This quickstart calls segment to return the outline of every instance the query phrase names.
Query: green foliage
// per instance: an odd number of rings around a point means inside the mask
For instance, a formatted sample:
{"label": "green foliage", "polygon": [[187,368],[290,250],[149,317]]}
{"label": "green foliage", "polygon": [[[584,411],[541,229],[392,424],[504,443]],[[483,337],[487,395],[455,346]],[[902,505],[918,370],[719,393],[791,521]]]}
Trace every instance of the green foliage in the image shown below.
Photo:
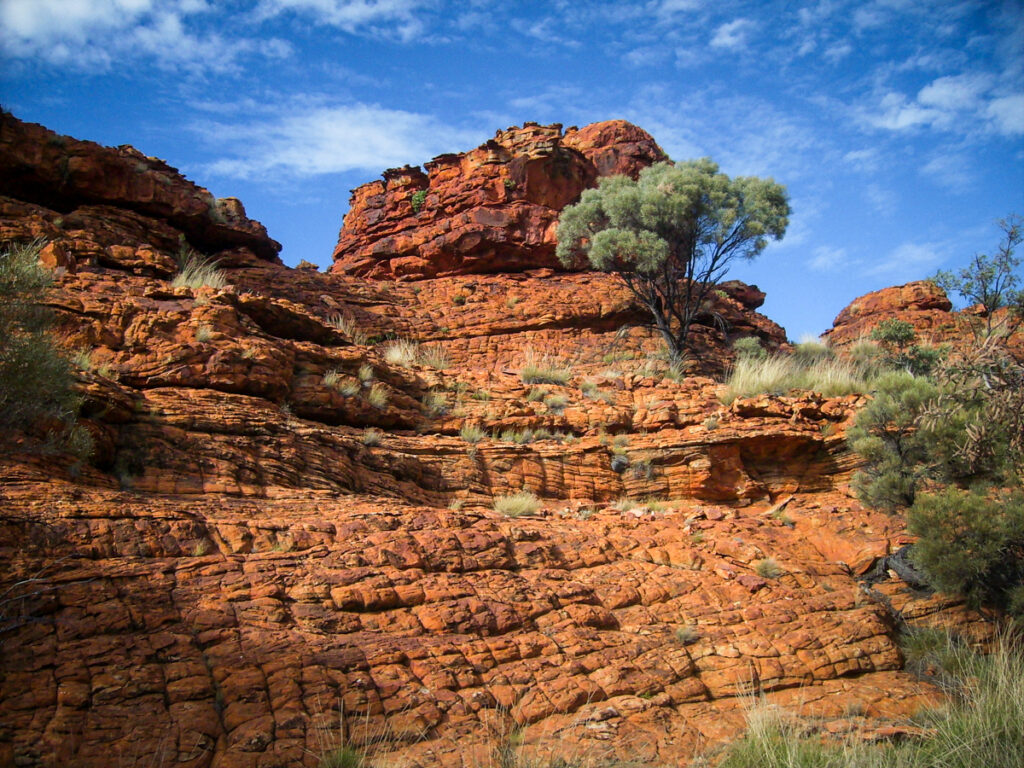
{"label": "green foliage", "polygon": [[[1019,289],[1020,277],[1016,272],[1022,261],[1013,254],[1024,237],[1024,224],[1020,216],[1012,215],[997,223],[1003,232],[1003,238],[993,255],[976,254],[967,266],[955,272],[939,271],[932,280],[947,293],[955,292],[973,305],[980,305],[985,319],[984,335],[991,335],[997,331],[1010,331],[1016,328],[1024,317],[1024,290]],[[996,311],[1007,308],[1010,312],[1002,319],[997,318]]]}
{"label": "green foliage", "polygon": [[914,326],[909,322],[895,318],[888,318],[878,324],[871,332],[870,338],[888,347],[894,347],[901,351],[916,339],[916,332]]}
{"label": "green foliage", "polygon": [[73,425],[82,399],[73,392],[74,376],[72,364],[58,347],[49,332],[53,316],[41,303],[52,277],[38,262],[40,242],[28,244],[7,244],[0,253],[0,427],[35,428],[46,432],[83,457],[91,453],[92,447],[88,431]]}
{"label": "green foliage", "polygon": [[322,756],[318,764],[318,768],[365,768],[368,764],[365,755],[359,750],[351,746],[346,745],[328,752]]}
{"label": "green foliage", "polygon": [[598,188],[584,191],[578,204],[564,208],[559,221],[557,254],[562,264],[571,265],[583,258],[595,269],[616,273],[650,314],[652,321],[675,359],[681,358],[686,348],[691,325],[701,316],[709,313],[715,287],[735,258],[754,259],[765,247],[769,239],[780,239],[786,230],[790,210],[785,189],[773,181],[749,177],[729,178],[708,158],[678,164],[658,163],[643,170],[635,181],[624,175],[601,178]]}
{"label": "green foliage", "polygon": [[459,435],[461,439],[470,444],[476,444],[486,437],[486,433],[484,429],[477,425],[471,424],[466,424],[461,427]]}
{"label": "green foliage", "polygon": [[418,213],[421,209],[426,199],[428,192],[427,190],[418,190],[412,194],[410,201],[413,212]]}
{"label": "green foliage", "polygon": [[991,495],[976,491],[948,488],[936,493],[921,494],[909,513],[909,529],[920,538],[911,551],[914,563],[927,577],[930,584],[943,591],[963,595],[975,606],[986,604],[1009,607],[1014,591],[1024,588],[1024,495],[1021,491],[1001,492]]}
{"label": "green foliage", "polygon": [[946,353],[946,348],[916,344],[917,334],[913,324],[896,318],[889,318],[876,325],[869,337],[880,344],[881,351],[876,361],[882,366],[894,369],[903,369],[915,375],[928,374],[942,360]]}
{"label": "green foliage", "polygon": [[751,359],[763,359],[767,357],[767,351],[763,348],[759,339],[754,336],[748,336],[737,339],[731,346],[738,358]]}
{"label": "green foliage", "polygon": [[873,400],[858,414],[854,427],[847,432],[852,449],[867,461],[865,468],[854,477],[853,486],[862,500],[871,506],[894,512],[913,504],[919,485],[927,472],[930,436],[917,428],[917,422],[929,401],[938,395],[938,387],[929,380],[902,371],[883,374],[876,380]]}

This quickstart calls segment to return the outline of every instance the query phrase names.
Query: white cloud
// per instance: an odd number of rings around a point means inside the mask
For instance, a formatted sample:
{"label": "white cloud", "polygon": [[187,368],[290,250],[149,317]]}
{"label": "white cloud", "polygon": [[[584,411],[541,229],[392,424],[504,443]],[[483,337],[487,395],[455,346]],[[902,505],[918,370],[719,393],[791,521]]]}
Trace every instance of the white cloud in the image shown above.
{"label": "white cloud", "polygon": [[213,12],[205,0],[3,0],[0,4],[0,44],[6,55],[16,58],[41,60],[57,65],[69,65],[92,69],[106,69],[114,64],[142,58],[152,60],[161,67],[195,72],[205,70],[223,71],[233,69],[242,55],[257,54],[277,58],[290,55],[291,45],[279,39],[263,40],[209,33],[195,33],[188,30],[191,17]]}
{"label": "white cloud", "polygon": [[838,268],[849,264],[846,249],[827,246],[820,246],[815,248],[813,257],[807,263],[808,267],[816,271],[833,271]]}
{"label": "white cloud", "polygon": [[992,78],[984,74],[961,74],[963,75],[941,77],[933,81],[919,91],[917,100],[920,104],[946,111],[974,109],[978,106],[984,93],[991,87]]}
{"label": "white cloud", "polygon": [[879,163],[878,151],[874,148],[868,148],[859,150],[850,150],[844,154],[843,160],[856,169],[860,171],[869,172],[877,170]]}
{"label": "white cloud", "polygon": [[919,279],[922,274],[926,274],[942,263],[945,257],[943,245],[936,243],[922,243],[906,242],[895,248],[884,260],[867,270],[865,274],[869,276],[885,276],[889,279],[906,280]]}
{"label": "white cloud", "polygon": [[897,209],[899,203],[899,199],[893,191],[876,183],[870,183],[865,186],[864,192],[865,197],[875,210],[879,213],[885,216],[892,216]]}
{"label": "white cloud", "polygon": [[256,18],[265,19],[289,12],[305,14],[311,16],[320,23],[336,27],[346,32],[355,33],[369,32],[379,34],[393,34],[406,41],[419,37],[425,31],[425,25],[418,13],[431,4],[430,0],[262,0],[256,10]]}
{"label": "white cloud", "polygon": [[1012,94],[1012,95],[996,98],[987,105],[985,112],[988,117],[992,120],[997,131],[1005,135],[1019,135],[1024,134],[1024,94]]}
{"label": "white cloud", "polygon": [[754,23],[744,18],[739,18],[730,22],[720,25],[716,30],[710,42],[711,47],[732,50],[740,49],[746,45],[746,36],[754,28]]}
{"label": "white cloud", "polygon": [[961,154],[942,154],[933,158],[920,169],[921,173],[947,189],[956,192],[965,192],[973,186],[975,179],[969,159]]}
{"label": "white cloud", "polygon": [[208,172],[233,178],[255,178],[271,173],[281,173],[294,177],[306,177],[356,170],[378,172],[384,168],[423,163],[439,153],[474,147],[484,138],[480,132],[463,130],[444,124],[432,116],[364,104],[353,104],[342,106],[315,106],[281,110],[281,117],[270,118],[263,122],[246,124],[206,123],[199,130],[207,141],[223,149],[224,156],[207,167]]}
{"label": "white cloud", "polygon": [[841,60],[854,51],[853,47],[849,42],[844,41],[831,44],[824,52],[825,58],[834,63]]}

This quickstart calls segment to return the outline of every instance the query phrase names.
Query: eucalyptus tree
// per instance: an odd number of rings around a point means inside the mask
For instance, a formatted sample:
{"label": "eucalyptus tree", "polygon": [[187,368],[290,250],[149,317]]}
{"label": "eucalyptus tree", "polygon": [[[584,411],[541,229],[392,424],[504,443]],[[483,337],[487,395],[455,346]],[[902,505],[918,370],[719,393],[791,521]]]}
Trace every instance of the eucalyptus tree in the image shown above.
{"label": "eucalyptus tree", "polygon": [[564,209],[559,220],[557,254],[563,265],[578,265],[584,259],[594,268],[618,275],[651,316],[652,323],[665,341],[674,360],[685,354],[693,322],[710,310],[716,285],[736,259],[754,259],[766,246],[770,239],[782,239],[791,213],[785,188],[770,179],[726,176],[708,157],[679,164],[658,163],[643,170],[635,181],[627,176],[604,177],[596,188],[584,191],[578,203]]}

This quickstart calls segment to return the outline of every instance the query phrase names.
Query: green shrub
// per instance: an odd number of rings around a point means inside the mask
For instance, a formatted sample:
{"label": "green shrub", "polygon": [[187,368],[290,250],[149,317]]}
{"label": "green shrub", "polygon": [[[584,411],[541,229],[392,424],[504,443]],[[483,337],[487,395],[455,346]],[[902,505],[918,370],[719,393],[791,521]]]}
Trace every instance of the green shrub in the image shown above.
{"label": "green shrub", "polygon": [[874,327],[870,335],[871,339],[878,342],[887,347],[902,351],[916,340],[916,331],[912,323],[896,318],[887,318]]}
{"label": "green shrub", "polygon": [[824,343],[816,339],[807,339],[796,345],[792,354],[795,361],[800,365],[804,367],[809,367],[834,357],[834,352]]}
{"label": "green shrub", "polygon": [[183,247],[178,256],[179,272],[173,279],[171,284],[173,288],[186,287],[195,290],[207,285],[217,291],[226,288],[227,282],[223,274],[217,267],[217,262],[211,261],[189,248]]}
{"label": "green shrub", "polygon": [[912,561],[925,575],[931,585],[944,592],[964,595],[973,606],[987,604],[1009,608],[1015,591],[1024,588],[1024,493],[1018,490],[989,493],[948,488],[936,493],[920,494],[908,515],[909,530],[919,538],[912,550]]}
{"label": "green shrub", "polygon": [[40,304],[51,281],[51,274],[38,263],[41,242],[36,241],[28,244],[6,244],[0,252],[0,426],[19,428],[39,427],[47,429],[51,436],[84,458],[92,452],[91,438],[84,428],[75,426],[75,419],[82,400],[73,390],[75,380],[72,364],[58,347],[49,332],[53,315]]}
{"label": "green shrub", "polygon": [[534,513],[540,508],[540,502],[536,495],[529,491],[524,490],[515,494],[498,496],[494,501],[494,510],[509,517],[515,517]]}
{"label": "green shrub", "polygon": [[428,194],[428,190],[418,190],[412,194],[410,200],[411,206],[414,213],[418,213],[426,200]]}
{"label": "green shrub", "polygon": [[776,579],[783,575],[785,571],[778,565],[774,559],[767,558],[756,562],[755,567],[755,571],[758,576],[767,579]]}
{"label": "green shrub", "polygon": [[562,413],[569,403],[569,398],[563,395],[554,394],[544,397],[544,403],[548,410],[556,414]]}
{"label": "green shrub", "polygon": [[464,441],[471,444],[475,444],[479,442],[486,436],[486,432],[480,426],[473,424],[464,424],[460,430],[460,438]]}
{"label": "green shrub", "polygon": [[927,474],[930,437],[919,429],[916,422],[926,406],[939,393],[936,385],[928,379],[917,377],[905,372],[891,372],[878,377],[872,401],[858,413],[855,425],[847,433],[852,449],[867,461],[866,467],[853,478],[853,487],[862,501],[871,506],[893,512],[913,504],[919,485]]}
{"label": "green shrub", "polygon": [[767,351],[763,348],[759,339],[753,336],[748,336],[737,339],[732,345],[732,349],[738,358],[743,358],[762,359],[767,357]]}

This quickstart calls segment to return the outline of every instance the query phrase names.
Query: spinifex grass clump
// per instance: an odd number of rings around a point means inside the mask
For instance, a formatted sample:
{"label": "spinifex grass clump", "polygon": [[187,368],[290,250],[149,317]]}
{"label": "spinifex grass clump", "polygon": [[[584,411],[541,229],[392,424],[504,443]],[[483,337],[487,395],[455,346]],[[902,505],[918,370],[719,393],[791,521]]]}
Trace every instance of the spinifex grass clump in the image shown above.
{"label": "spinifex grass clump", "polygon": [[520,371],[521,380],[527,384],[545,384],[566,385],[572,376],[572,368],[548,355],[538,355],[534,350],[527,350],[524,357],[524,364]]}
{"label": "spinifex grass clump", "polygon": [[869,391],[871,387],[871,377],[859,366],[843,358],[825,354],[816,348],[805,350],[799,354],[775,354],[763,356],[745,355],[738,357],[727,381],[728,389],[723,398],[726,403],[730,403],[738,397],[748,397],[760,394],[785,394],[792,390],[811,390],[827,396],[838,396]]}
{"label": "spinifex grass clump", "polygon": [[[824,740],[818,735],[808,735],[798,717],[760,702],[749,710],[747,734],[730,744],[716,764],[721,768],[1016,768],[1024,764],[1024,651],[1019,640],[1001,639],[990,654],[982,657],[963,644],[950,642],[947,638],[932,659],[941,666],[939,673],[950,696],[947,705],[919,713],[914,720],[926,729],[922,737],[899,743],[872,744],[854,734],[843,740]],[[928,652],[933,653],[936,643],[928,642]]]}
{"label": "spinifex grass clump", "polygon": [[211,261],[189,248],[183,248],[178,257],[179,271],[172,281],[172,287],[187,287],[194,290],[204,286],[208,286],[219,291],[227,286],[227,280],[217,266],[217,262]]}
{"label": "spinifex grass clump", "polygon": [[536,495],[529,491],[524,490],[514,494],[496,497],[494,501],[494,510],[509,517],[515,517],[534,513],[540,508],[540,502]]}

